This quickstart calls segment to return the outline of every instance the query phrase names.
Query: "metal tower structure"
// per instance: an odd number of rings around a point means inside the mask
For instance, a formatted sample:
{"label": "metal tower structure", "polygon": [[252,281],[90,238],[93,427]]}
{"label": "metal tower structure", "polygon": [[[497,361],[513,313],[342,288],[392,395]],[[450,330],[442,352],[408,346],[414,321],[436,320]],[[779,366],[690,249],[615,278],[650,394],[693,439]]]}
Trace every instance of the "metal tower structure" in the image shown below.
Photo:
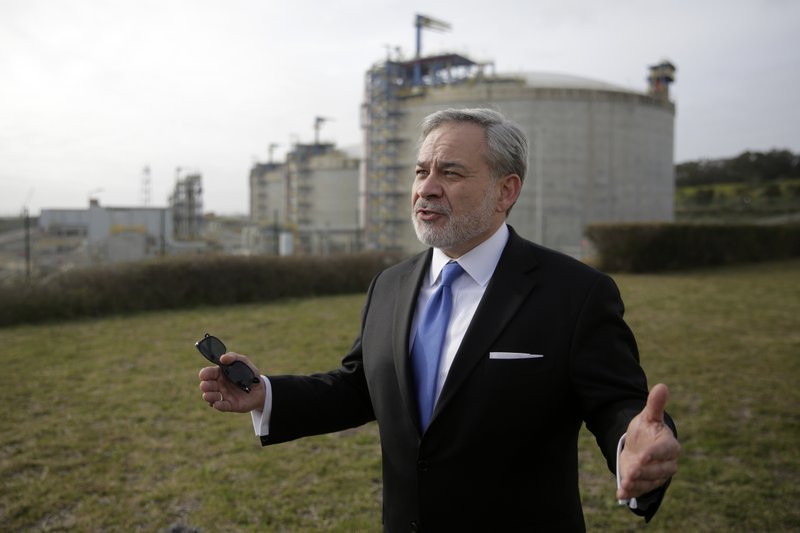
{"label": "metal tower structure", "polygon": [[403,207],[408,200],[410,178],[407,174],[409,143],[415,141],[404,136],[407,118],[406,103],[413,99],[424,96],[428,88],[463,83],[476,77],[484,66],[458,54],[443,54],[424,57],[421,50],[421,34],[423,28],[446,30],[450,28],[450,24],[417,14],[415,21],[417,41],[416,57],[410,60],[388,58],[383,62],[375,65],[367,72],[365,82],[365,103],[363,107],[361,127],[364,131],[365,145],[363,174],[364,192],[363,204],[364,244],[368,249],[401,250],[400,229],[407,224],[407,210]]}
{"label": "metal tower structure", "polygon": [[324,123],[333,120],[325,117],[317,116],[314,122],[314,144],[319,146],[320,142],[319,134],[321,127]]}
{"label": "metal tower structure", "polygon": [[676,68],[670,61],[664,60],[661,63],[650,66],[650,73],[648,77],[648,94],[657,99],[663,101],[669,101],[669,86],[675,79],[675,74]]}
{"label": "metal tower structure", "polygon": [[141,188],[141,192],[142,198],[141,197],[142,204],[146,207],[150,205],[151,199],[151,170],[148,164],[148,166],[143,167],[142,174]]}
{"label": "metal tower structure", "polygon": [[[415,59],[420,60],[422,56],[422,29],[426,28],[437,31],[448,31],[452,28],[449,23],[442,21],[420,14],[416,14],[415,18],[416,38]],[[414,72],[414,85],[419,86],[422,81],[422,63],[416,62]]]}
{"label": "metal tower structure", "polygon": [[202,175],[198,172],[188,173],[182,176],[182,170],[180,166],[176,170],[176,183],[173,193],[170,198],[170,203],[173,213],[173,225],[176,239],[191,240],[199,238],[201,233],[203,209],[202,188]]}

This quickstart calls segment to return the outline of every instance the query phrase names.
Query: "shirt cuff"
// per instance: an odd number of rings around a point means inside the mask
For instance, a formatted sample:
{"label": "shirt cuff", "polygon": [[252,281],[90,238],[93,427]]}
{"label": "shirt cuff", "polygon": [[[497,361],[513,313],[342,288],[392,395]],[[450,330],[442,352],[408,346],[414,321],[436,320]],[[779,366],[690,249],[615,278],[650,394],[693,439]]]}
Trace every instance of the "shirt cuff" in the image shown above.
{"label": "shirt cuff", "polygon": [[[622,479],[620,472],[620,457],[625,441],[627,433],[623,434],[618,443],[616,454],[616,475],[617,489],[620,488]],[[636,497],[628,499],[618,499],[619,505],[627,505],[631,509],[638,509],[638,503]]]}
{"label": "shirt cuff", "polygon": [[269,433],[269,425],[271,416],[272,402],[272,394],[271,383],[267,377],[263,375],[259,376],[265,387],[265,398],[264,405],[262,410],[254,410],[250,412],[255,433],[258,436],[267,436]]}

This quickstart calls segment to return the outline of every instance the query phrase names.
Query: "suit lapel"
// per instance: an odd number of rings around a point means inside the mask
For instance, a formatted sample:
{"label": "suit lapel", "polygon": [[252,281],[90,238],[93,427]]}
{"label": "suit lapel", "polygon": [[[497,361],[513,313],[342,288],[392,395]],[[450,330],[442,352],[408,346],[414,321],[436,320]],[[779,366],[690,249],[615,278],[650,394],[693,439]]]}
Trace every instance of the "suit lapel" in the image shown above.
{"label": "suit lapel", "polygon": [[410,349],[409,342],[410,330],[421,284],[430,264],[433,251],[427,250],[429,252],[420,254],[413,259],[411,267],[400,276],[398,283],[398,297],[395,309],[392,348],[396,373],[398,377],[399,387],[404,402],[412,419],[418,424],[417,404],[413,377],[410,362]]}
{"label": "suit lapel", "polygon": [[537,263],[532,247],[512,230],[509,240],[459,348],[448,374],[439,399],[435,407],[431,423],[434,423],[437,414],[444,409],[474,368],[488,352],[492,344],[515,315],[518,309],[524,302],[536,284],[534,273]]}

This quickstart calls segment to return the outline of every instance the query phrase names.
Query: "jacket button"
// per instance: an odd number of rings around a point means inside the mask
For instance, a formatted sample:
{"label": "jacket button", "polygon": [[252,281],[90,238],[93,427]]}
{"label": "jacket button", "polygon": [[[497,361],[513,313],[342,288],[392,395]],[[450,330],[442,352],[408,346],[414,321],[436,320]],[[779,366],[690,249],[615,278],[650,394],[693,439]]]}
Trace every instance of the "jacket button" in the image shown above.
{"label": "jacket button", "polygon": [[429,470],[430,468],[430,464],[428,461],[424,460],[419,460],[417,466],[419,471],[425,472]]}
{"label": "jacket button", "polygon": [[411,522],[410,525],[410,529],[411,533],[415,533],[418,532],[418,524],[415,522]]}

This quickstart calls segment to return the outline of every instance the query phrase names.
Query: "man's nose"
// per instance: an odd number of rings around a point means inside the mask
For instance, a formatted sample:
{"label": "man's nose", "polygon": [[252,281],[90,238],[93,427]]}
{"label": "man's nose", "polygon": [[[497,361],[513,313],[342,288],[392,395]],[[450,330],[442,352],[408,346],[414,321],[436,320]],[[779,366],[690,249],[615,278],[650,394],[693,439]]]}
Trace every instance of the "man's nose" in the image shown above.
{"label": "man's nose", "polygon": [[425,198],[430,197],[436,197],[441,196],[443,191],[440,180],[440,176],[435,171],[431,171],[424,179],[418,179],[416,185],[416,191],[418,195]]}

